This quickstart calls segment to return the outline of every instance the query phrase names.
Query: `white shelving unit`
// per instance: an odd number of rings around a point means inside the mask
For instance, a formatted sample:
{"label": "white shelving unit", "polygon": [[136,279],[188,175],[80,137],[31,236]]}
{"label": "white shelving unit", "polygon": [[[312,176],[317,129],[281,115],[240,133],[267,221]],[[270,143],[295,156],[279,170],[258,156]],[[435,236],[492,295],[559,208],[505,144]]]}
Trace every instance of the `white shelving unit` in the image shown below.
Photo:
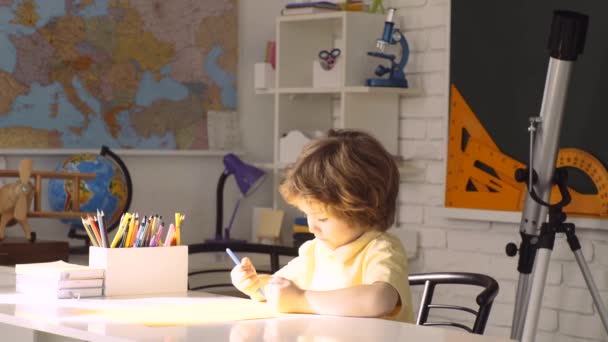
{"label": "white shelving unit", "polygon": [[[375,77],[374,72],[378,64],[388,65],[388,60],[368,56],[367,52],[376,50],[376,41],[382,32],[385,15],[340,11],[320,14],[280,16],[276,20],[276,59],[275,88],[258,91],[258,94],[271,94],[274,98],[274,150],[272,163],[259,164],[268,169],[273,169],[275,176],[284,166],[279,161],[279,138],[290,130],[297,130],[308,132],[320,130],[325,131],[330,128],[355,128],[368,131],[376,136],[392,154],[398,155],[399,105],[400,97],[418,94],[419,90],[407,88],[366,87],[366,79]],[[334,68],[340,68],[341,78],[337,87],[321,88],[313,88],[313,62],[317,61],[319,51],[340,48],[341,53]],[[279,177],[275,177],[273,207],[285,208],[277,191]]]}

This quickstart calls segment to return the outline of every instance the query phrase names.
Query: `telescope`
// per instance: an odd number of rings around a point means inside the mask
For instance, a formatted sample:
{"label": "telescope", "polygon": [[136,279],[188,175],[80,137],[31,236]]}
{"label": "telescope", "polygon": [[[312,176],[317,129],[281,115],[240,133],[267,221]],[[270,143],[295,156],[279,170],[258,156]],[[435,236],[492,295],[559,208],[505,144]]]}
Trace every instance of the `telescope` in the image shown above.
{"label": "telescope", "polygon": [[[580,244],[575,233],[575,224],[565,222],[568,218],[562,209],[571,201],[567,186],[567,172],[565,168],[555,168],[564,111],[572,68],[579,55],[583,52],[588,24],[588,16],[570,11],[554,11],[548,47],[550,52],[549,64],[539,117],[531,117],[528,129],[530,136],[530,152],[528,168],[517,170],[515,177],[518,182],[526,182],[527,190],[520,226],[521,242],[519,248],[513,243],[507,245],[506,251],[509,256],[514,256],[519,252],[518,268],[519,276],[510,338],[525,342],[534,341],[547,273],[556,233],[564,233],[588,287],[605,329],[608,331],[608,314],[582,253]],[[561,199],[556,203],[550,203],[551,188],[555,185],[559,188]]]}

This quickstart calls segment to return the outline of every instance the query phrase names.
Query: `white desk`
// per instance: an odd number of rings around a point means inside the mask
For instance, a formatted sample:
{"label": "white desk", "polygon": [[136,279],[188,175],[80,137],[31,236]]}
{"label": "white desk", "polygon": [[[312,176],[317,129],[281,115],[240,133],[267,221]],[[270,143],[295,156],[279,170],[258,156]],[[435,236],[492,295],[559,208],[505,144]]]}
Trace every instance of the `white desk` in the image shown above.
{"label": "white desk", "polygon": [[425,327],[379,319],[357,318],[311,315],[288,315],[278,318],[202,324],[193,324],[155,327],[138,324],[109,322],[97,319],[84,319],[73,311],[87,309],[96,310],[103,307],[110,307],[115,304],[142,303],[195,302],[221,300],[242,302],[242,298],[220,297],[200,292],[191,292],[186,295],[138,298],[93,298],[77,300],[59,300],[45,303],[14,292],[14,287],[0,287],[0,325],[24,328],[27,331],[33,331],[33,341],[68,341],[79,340],[102,341],[217,341],[243,342],[258,341],[315,341],[319,342],[358,341],[450,341],[505,342],[511,340],[470,334],[458,331],[431,327]]}

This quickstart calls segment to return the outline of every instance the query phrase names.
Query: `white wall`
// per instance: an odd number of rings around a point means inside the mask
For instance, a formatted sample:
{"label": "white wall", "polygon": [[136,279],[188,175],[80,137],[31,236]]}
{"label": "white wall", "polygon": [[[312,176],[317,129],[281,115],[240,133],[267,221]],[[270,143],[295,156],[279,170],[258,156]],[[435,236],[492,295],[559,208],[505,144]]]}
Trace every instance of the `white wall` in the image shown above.
{"label": "white wall", "polygon": [[[419,249],[411,267],[411,272],[442,271],[465,271],[486,273],[496,278],[500,284],[500,291],[490,317],[486,334],[509,337],[518,275],[516,268],[517,258],[508,258],[503,251],[509,241],[520,242],[518,219],[505,222],[492,221],[492,214],[477,214],[478,219],[466,219],[467,213],[463,213],[460,219],[449,219],[442,208],[444,204],[449,72],[449,38],[450,0],[392,0],[384,3],[397,7],[401,25],[410,41],[412,56],[406,70],[412,83],[424,89],[425,97],[402,100],[401,109],[400,154],[419,170],[406,177],[400,188],[400,229],[418,231]],[[608,340],[576,263],[563,238],[559,239],[551,259],[547,283],[544,290],[537,341],[572,342]],[[578,234],[585,258],[590,266],[597,285],[605,302],[608,297],[608,231],[583,229],[579,226]],[[462,300],[458,293],[443,294],[458,301]],[[605,223],[593,224],[601,228]]]}
{"label": "white wall", "polygon": [[[510,241],[519,242],[518,225],[487,220],[455,220],[442,217],[441,210],[444,202],[445,162],[448,108],[450,0],[384,0],[385,6],[397,6],[401,26],[405,31],[412,50],[410,62],[406,68],[411,85],[423,87],[425,97],[403,99],[401,105],[400,154],[419,170],[407,176],[400,188],[400,230],[418,232],[420,250],[411,265],[411,272],[438,271],[469,271],[487,273],[499,281],[501,288],[489,321],[488,334],[508,336],[517,281],[516,259],[504,256],[504,245]],[[152,212],[168,215],[179,209],[187,215],[184,243],[196,243],[213,236],[215,220],[215,186],[222,168],[221,157],[159,157],[129,156],[124,158],[132,174],[135,188],[132,209],[147,213]],[[265,41],[274,37],[274,19],[285,2],[280,0],[239,0],[239,27],[238,110],[240,115],[247,161],[270,161],[272,157],[272,101],[270,96],[255,96],[253,89],[253,63],[263,60]],[[541,313],[539,341],[572,342],[608,340],[573,258],[560,240],[553,255]],[[608,299],[608,234],[603,231],[579,230],[585,256],[590,265],[603,297]],[[235,236],[248,237],[251,204],[267,205],[271,203],[271,184],[268,182],[243,204],[236,222]],[[31,225],[41,238],[65,239],[66,226],[53,220],[31,219]],[[64,157],[35,157],[35,169],[52,169]],[[226,220],[237,192],[233,180],[228,180],[226,189],[225,214]],[[19,157],[8,157],[8,168],[17,168]],[[10,235],[22,236],[18,228],[9,228]]]}
{"label": "white wall", "polygon": [[[131,210],[147,214],[157,213],[166,217],[173,217],[175,210],[186,214],[183,235],[183,243],[195,243],[214,237],[215,225],[215,198],[217,181],[223,169],[221,156],[126,156],[121,156],[129,168],[133,181],[134,190]],[[241,159],[250,162],[269,162],[272,158],[272,101],[270,97],[255,96],[253,88],[253,64],[264,59],[266,41],[274,38],[274,19],[282,7],[284,2],[278,0],[266,1],[239,1],[238,22],[239,55],[238,64],[238,110],[241,121],[243,149],[245,153]],[[251,205],[267,206],[272,204],[272,182],[267,181],[260,189],[241,203],[233,232],[234,237],[250,238]],[[41,219],[30,219],[30,224],[40,239],[66,240],[67,226],[57,220]],[[7,169],[17,169],[20,158],[27,157],[34,159],[34,170],[52,170],[67,156],[29,156],[6,156],[6,165]],[[224,202],[224,222],[228,222],[238,191],[231,176],[226,183]],[[7,229],[7,236],[23,237],[23,231],[16,225]],[[71,240],[72,244],[80,242]]]}

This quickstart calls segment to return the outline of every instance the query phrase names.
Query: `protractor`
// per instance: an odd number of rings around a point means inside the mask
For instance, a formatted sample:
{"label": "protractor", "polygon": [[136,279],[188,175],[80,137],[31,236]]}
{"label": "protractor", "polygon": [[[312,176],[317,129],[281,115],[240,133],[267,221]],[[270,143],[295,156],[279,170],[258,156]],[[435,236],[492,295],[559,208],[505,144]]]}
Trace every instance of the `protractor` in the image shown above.
{"label": "protractor", "polygon": [[[559,150],[556,165],[558,167],[570,167],[575,168],[581,171],[589,177],[597,190],[597,194],[585,194],[573,193],[573,199],[571,205],[566,206],[566,210],[575,213],[579,211],[575,207],[594,207],[593,214],[604,216],[608,216],[608,172],[604,166],[599,160],[589,153],[579,149],[573,148],[564,148]],[[580,212],[584,214],[591,214],[588,212]]]}

